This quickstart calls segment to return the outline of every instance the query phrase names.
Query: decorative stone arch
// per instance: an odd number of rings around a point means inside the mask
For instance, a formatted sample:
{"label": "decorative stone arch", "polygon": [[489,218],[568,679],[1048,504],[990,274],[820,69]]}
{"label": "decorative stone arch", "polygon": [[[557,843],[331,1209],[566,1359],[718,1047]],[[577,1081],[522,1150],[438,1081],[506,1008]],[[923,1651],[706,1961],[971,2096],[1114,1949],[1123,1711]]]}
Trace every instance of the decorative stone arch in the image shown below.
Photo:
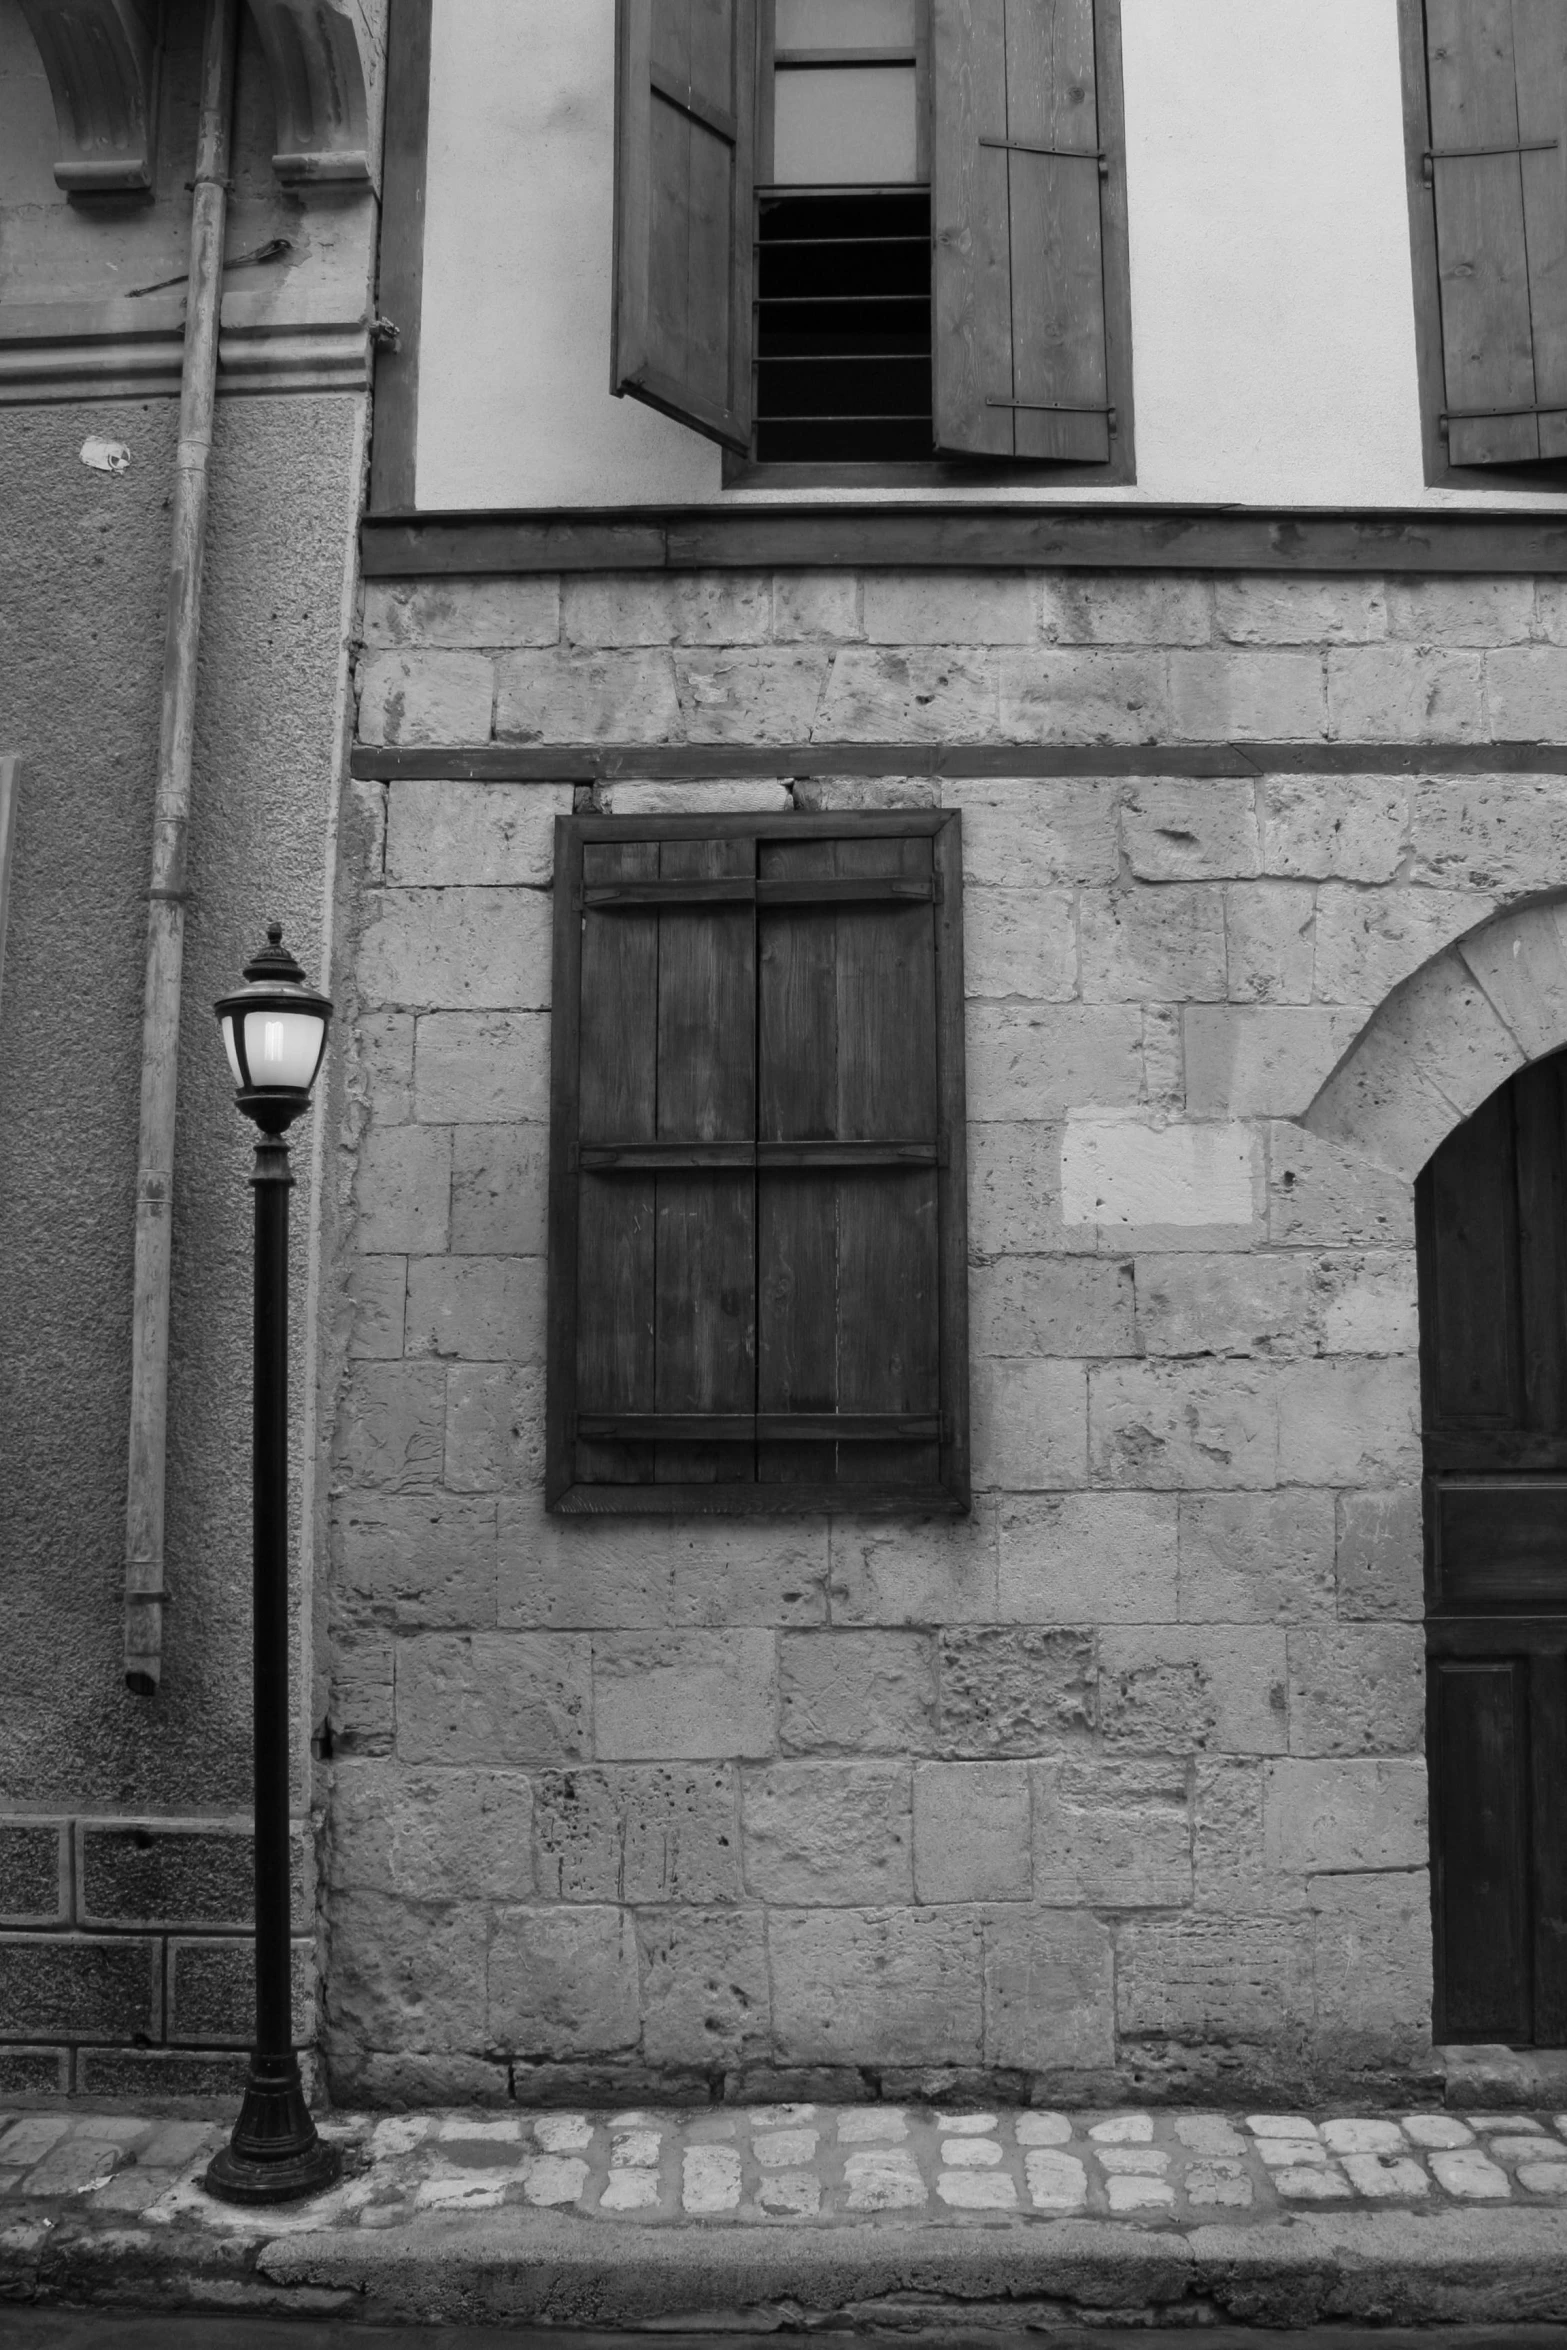
{"label": "decorative stone arch", "polygon": [[1567,895],[1556,895],[1498,915],[1442,952],[1387,997],[1298,1122],[1308,1131],[1412,1180],[1446,1136],[1522,1066],[1567,1045]]}

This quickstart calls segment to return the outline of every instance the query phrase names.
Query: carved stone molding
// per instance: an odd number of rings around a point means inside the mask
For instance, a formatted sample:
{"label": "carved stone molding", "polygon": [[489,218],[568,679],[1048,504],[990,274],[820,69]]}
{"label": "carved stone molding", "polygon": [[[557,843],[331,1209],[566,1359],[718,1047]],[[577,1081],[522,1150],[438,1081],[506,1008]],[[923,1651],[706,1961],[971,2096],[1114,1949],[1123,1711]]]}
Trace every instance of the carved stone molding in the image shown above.
{"label": "carved stone molding", "polygon": [[55,179],[71,196],[152,192],[159,52],[156,0],[20,0],[22,11],[37,44],[53,98],[60,148]]}
{"label": "carved stone molding", "polygon": [[290,182],[366,182],[369,178],[366,84],[358,36],[350,12],[336,0],[248,0],[268,65],[276,111],[277,149],[272,161],[279,179]]}

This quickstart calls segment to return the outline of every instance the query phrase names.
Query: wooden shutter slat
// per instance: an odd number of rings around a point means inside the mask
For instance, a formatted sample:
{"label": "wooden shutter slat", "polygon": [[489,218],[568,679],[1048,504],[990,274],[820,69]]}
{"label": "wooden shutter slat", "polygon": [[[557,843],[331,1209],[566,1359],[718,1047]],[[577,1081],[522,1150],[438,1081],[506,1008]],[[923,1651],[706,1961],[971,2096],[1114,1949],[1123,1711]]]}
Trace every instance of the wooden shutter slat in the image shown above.
{"label": "wooden shutter slat", "polygon": [[1558,0],[1514,0],[1513,13],[1520,140],[1555,140],[1555,145],[1520,157],[1536,403],[1563,403],[1561,411],[1536,418],[1541,458],[1567,457],[1567,13]]}
{"label": "wooden shutter slat", "polygon": [[749,449],[752,404],[750,363],[756,0],[617,0],[616,255],[612,390],[642,399],[728,447]]}
{"label": "wooden shutter slat", "polygon": [[1472,1662],[1433,1660],[1431,1699],[1434,1793],[1443,1826],[1434,1891],[1440,1968],[1439,2000],[1444,2037],[1504,2042],[1529,2039],[1530,2025],[1523,1890],[1526,1864],[1525,1811],[1527,1716],[1526,1666],[1522,1661]]}

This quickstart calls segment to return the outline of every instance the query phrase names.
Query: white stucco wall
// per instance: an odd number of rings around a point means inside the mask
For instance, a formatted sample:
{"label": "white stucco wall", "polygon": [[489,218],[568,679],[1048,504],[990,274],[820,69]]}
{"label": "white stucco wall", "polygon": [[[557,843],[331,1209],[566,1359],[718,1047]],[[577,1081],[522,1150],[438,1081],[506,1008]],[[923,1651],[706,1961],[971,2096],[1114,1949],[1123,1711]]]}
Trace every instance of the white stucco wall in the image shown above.
{"label": "white stucco wall", "polygon": [[[1395,0],[1123,0],[1138,480],[1134,488],[981,489],[987,499],[1336,505],[1556,505],[1560,492],[1438,492],[1423,484]],[[684,428],[609,392],[614,0],[435,0],[417,494],[423,508],[666,502],[776,495],[721,489],[719,451]]]}

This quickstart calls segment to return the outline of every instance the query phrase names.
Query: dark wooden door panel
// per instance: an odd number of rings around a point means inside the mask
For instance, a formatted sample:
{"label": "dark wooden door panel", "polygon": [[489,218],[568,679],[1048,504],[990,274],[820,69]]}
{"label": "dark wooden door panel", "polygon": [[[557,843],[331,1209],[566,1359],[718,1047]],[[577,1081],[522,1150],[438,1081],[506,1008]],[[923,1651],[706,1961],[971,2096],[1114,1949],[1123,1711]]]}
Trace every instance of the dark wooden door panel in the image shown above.
{"label": "dark wooden door panel", "polygon": [[1567,1480],[1474,1477],[1433,1479],[1428,1505],[1433,1514],[1432,1604],[1436,1609],[1483,1614],[1499,1611],[1526,1613],[1567,1611]]}
{"label": "dark wooden door panel", "polygon": [[1534,2040],[1540,2045],[1567,2045],[1567,1653],[1534,1653],[1528,1664],[1530,1731],[1531,1823],[1530,1867],[1533,1917]]}
{"label": "dark wooden door panel", "polygon": [[1432,1276],[1422,1318],[1426,1360],[1426,1422],[1428,1434],[1446,1430],[1515,1430],[1524,1424],[1518,1305],[1519,1268],[1511,1092],[1505,1087],[1450,1136],[1426,1169],[1421,1236]]}
{"label": "dark wooden door panel", "polygon": [[1526,2041],[1531,2031],[1525,1888],[1528,1852],[1525,1750],[1525,1665],[1515,1660],[1490,1662],[1445,1661],[1434,1665],[1430,1712],[1434,1809],[1442,1827],[1436,1850],[1434,1897],[1438,1932],[1438,2035],[1449,2040]]}

